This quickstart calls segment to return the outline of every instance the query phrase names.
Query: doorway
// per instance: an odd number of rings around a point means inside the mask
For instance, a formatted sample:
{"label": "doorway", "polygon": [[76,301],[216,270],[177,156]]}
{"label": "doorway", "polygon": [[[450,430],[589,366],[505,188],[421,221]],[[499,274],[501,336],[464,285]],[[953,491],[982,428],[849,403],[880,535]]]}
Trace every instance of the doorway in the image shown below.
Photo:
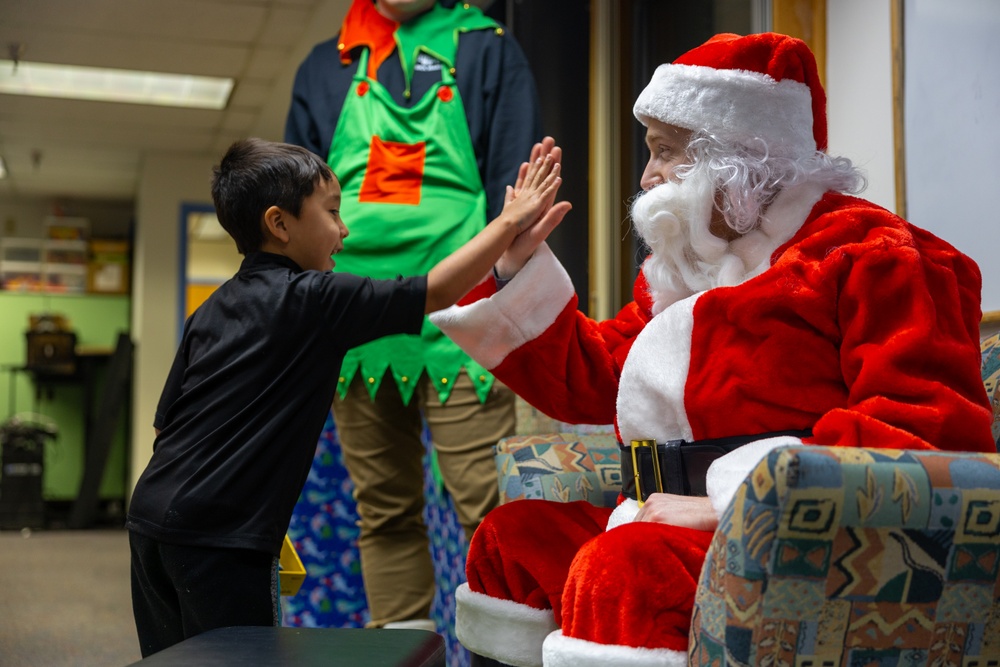
{"label": "doorway", "polygon": [[178,303],[179,341],[186,320],[218,287],[237,272],[244,257],[239,253],[233,240],[220,224],[211,205],[203,204],[182,204],[180,219],[180,253]]}

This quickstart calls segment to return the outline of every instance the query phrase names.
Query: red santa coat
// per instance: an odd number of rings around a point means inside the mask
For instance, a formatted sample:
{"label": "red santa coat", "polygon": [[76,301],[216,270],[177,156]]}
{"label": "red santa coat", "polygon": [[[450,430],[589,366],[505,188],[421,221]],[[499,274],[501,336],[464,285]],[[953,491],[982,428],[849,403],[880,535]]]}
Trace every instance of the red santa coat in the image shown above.
{"label": "red santa coat", "polygon": [[[634,287],[634,300],[609,321],[595,322],[578,313],[574,288],[551,252],[543,246],[515,278],[498,293],[488,280],[467,304],[431,316],[439,327],[531,404],[559,420],[582,423],[616,423],[621,439],[694,440],[802,429],[814,432],[805,442],[833,446],[994,451],[990,431],[991,412],[979,372],[980,273],[975,263],[945,242],[867,201],[806,186],[784,194],[773,204],[760,232],[733,242],[734,251],[752,271],[744,282],[663,303],[654,303],[641,273]],[[526,638],[561,626],[545,640],[546,664],[593,664],[628,658],[638,664],[683,664],[687,628],[680,622],[667,633],[650,626],[648,613],[624,622],[597,610],[649,608],[622,601],[652,590],[657,601],[681,590],[674,609],[689,613],[694,583],[706,543],[676,548],[679,535],[653,523],[633,526],[639,545],[661,544],[658,563],[669,546],[674,558],[690,560],[686,576],[678,563],[670,582],[658,571],[647,582],[630,572],[631,590],[595,583],[594,571],[606,571],[611,550],[629,550],[622,563],[636,562],[627,532],[592,541],[580,508],[537,507],[485,522],[469,554],[470,590],[460,590],[457,628],[461,640],[472,649],[517,664],[536,664],[542,648],[528,650]],[[712,465],[729,469],[714,486],[710,470],[709,494],[720,513],[739,484],[769,445],[767,441],[739,449]],[[566,523],[556,531],[537,525],[529,531],[574,544],[536,544],[510,552],[521,541],[501,532],[535,520]],[[568,554],[586,543],[588,551],[578,553],[566,583]],[[555,614],[538,616],[538,606],[551,606]],[[603,514],[587,520],[597,526]],[[480,637],[475,625],[488,628]]]}
{"label": "red santa coat", "polygon": [[609,321],[595,322],[581,314],[568,275],[544,247],[510,284],[487,300],[437,313],[435,322],[528,402],[554,418],[571,423],[609,423],[615,419],[623,442],[635,439],[702,439],[811,428],[814,435],[805,442],[835,446],[992,451],[989,405],[979,373],[980,272],[974,262],[947,243],[866,200],[826,192],[790,238],[772,251],[766,270],[736,286],[716,288],[669,304],[654,318],[653,303],[642,274],[635,283],[634,300]]}

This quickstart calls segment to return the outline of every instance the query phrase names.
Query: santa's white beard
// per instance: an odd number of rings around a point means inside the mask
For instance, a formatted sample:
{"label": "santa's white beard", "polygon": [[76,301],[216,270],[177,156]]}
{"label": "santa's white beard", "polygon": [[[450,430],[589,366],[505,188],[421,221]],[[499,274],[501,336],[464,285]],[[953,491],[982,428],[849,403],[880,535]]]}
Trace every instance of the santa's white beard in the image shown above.
{"label": "santa's white beard", "polygon": [[747,276],[743,260],[729,252],[729,243],[711,233],[710,228],[714,205],[715,190],[710,178],[699,170],[681,181],[664,183],[641,195],[633,203],[631,216],[637,230],[653,253],[642,266],[654,300],[654,315],[675,301],[714,287],[739,284]]}

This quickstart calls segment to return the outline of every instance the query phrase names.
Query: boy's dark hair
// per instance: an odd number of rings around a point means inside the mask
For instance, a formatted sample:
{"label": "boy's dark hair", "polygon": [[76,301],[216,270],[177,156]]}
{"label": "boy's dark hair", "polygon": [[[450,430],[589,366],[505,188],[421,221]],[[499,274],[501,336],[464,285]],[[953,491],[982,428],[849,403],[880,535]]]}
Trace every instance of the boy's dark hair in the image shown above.
{"label": "boy's dark hair", "polygon": [[329,167],[320,157],[301,147],[254,138],[238,140],[230,146],[219,165],[214,167],[211,190],[218,220],[235,241],[239,252],[245,254],[259,250],[264,242],[262,214],[271,206],[277,206],[297,217],[300,213],[303,200],[311,195],[320,179],[329,181],[334,177]]}

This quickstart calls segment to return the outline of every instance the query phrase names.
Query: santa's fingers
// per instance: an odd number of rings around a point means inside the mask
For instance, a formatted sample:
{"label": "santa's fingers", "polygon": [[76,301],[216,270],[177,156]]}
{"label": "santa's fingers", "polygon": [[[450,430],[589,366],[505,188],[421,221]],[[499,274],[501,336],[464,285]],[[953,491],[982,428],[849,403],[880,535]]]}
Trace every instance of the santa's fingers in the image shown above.
{"label": "santa's fingers", "polygon": [[550,154],[555,146],[555,140],[550,136],[545,136],[542,141],[534,144],[530,153],[529,162],[534,162],[539,158]]}
{"label": "santa's fingers", "polygon": [[522,190],[536,190],[540,188],[547,177],[551,174],[553,169],[559,164],[552,159],[551,154],[538,158],[533,162],[529,164],[522,186]]}

